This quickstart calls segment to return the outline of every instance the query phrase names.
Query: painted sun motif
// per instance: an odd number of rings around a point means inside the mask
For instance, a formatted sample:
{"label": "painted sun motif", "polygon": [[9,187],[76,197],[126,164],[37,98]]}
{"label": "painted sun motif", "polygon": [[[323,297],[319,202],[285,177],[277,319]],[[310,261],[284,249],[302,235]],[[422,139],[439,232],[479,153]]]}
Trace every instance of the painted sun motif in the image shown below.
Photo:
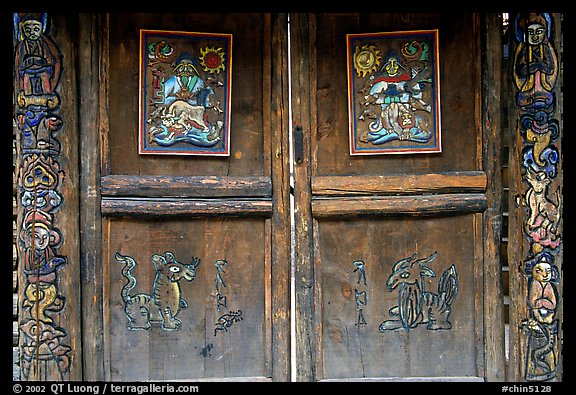
{"label": "painted sun motif", "polygon": [[362,47],[356,46],[354,56],[354,64],[358,77],[364,77],[368,74],[372,72],[377,70],[380,64],[381,59],[382,59],[381,55],[380,50],[373,45],[363,45]]}
{"label": "painted sun motif", "polygon": [[203,70],[208,72],[212,74],[218,74],[225,69],[223,48],[207,47],[203,49],[200,49],[201,55],[199,58],[200,60],[200,64],[203,68]]}

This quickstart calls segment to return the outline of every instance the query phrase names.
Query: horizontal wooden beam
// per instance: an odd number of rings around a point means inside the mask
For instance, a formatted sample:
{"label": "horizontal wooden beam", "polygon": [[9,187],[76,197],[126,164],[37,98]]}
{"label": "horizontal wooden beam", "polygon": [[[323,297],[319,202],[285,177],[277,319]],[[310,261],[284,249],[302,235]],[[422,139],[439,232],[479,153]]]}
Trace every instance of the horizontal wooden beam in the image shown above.
{"label": "horizontal wooden beam", "polygon": [[352,217],[373,215],[384,216],[427,216],[479,212],[484,211],[487,206],[485,194],[460,194],[419,195],[407,196],[384,196],[345,198],[312,198],[312,213],[315,218],[346,217]]}
{"label": "horizontal wooden beam", "polygon": [[389,377],[361,378],[327,379],[317,380],[320,382],[482,382],[486,381],[481,377],[473,376],[451,376],[443,377],[434,376],[430,377]]}
{"label": "horizontal wooden beam", "polygon": [[487,182],[486,174],[481,171],[467,171],[463,172],[457,172],[418,174],[387,175],[371,176],[312,176],[312,194],[320,196],[357,196],[370,195],[415,194],[438,193],[472,193],[485,191]]}
{"label": "horizontal wooden beam", "polygon": [[171,176],[135,175],[109,175],[101,178],[101,196],[144,197],[181,197],[202,198],[225,197],[272,197],[272,186],[270,177],[258,176],[245,177],[223,176]]}
{"label": "horizontal wooden beam", "polygon": [[121,198],[103,197],[101,201],[101,216],[157,217],[166,216],[208,217],[214,216],[255,217],[271,217],[272,213],[272,199],[267,199],[256,200],[254,199],[236,199],[232,200],[228,199],[182,199],[158,198],[154,199],[148,198]]}

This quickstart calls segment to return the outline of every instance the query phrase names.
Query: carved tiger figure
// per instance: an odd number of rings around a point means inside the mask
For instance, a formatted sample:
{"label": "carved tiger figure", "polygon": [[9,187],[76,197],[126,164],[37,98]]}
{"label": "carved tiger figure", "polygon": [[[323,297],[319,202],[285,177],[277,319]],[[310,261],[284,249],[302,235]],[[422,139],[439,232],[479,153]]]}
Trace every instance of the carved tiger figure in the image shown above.
{"label": "carved tiger figure", "polygon": [[194,281],[196,274],[195,269],[201,262],[199,258],[192,258],[191,264],[183,264],[177,261],[171,252],[165,252],[164,255],[153,254],[152,259],[156,272],[152,295],[141,293],[130,296],[130,291],[137,285],[137,279],[131,274],[131,270],[138,264],[131,256],[124,256],[119,253],[115,253],[116,260],[125,265],[122,271],[123,275],[128,281],[121,291],[121,295],[125,305],[125,313],[128,318],[128,330],[147,330],[151,327],[151,323],[161,323],[164,330],[176,330],[180,329],[182,322],[175,317],[180,310],[187,307],[186,301],[182,298],[179,281],[183,279],[189,282]]}

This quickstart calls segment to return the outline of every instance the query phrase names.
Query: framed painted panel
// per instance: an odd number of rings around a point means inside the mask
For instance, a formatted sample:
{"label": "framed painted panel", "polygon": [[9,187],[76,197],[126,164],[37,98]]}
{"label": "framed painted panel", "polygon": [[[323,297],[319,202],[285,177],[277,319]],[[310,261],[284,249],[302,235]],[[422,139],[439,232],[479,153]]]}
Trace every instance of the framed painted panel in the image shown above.
{"label": "framed painted panel", "polygon": [[347,59],[350,155],[437,153],[442,151],[441,142],[438,29],[410,31],[355,34],[347,34]]}
{"label": "framed painted panel", "polygon": [[139,154],[148,154],[229,156],[230,114],[232,71],[232,34],[150,30],[140,30],[139,128]]}

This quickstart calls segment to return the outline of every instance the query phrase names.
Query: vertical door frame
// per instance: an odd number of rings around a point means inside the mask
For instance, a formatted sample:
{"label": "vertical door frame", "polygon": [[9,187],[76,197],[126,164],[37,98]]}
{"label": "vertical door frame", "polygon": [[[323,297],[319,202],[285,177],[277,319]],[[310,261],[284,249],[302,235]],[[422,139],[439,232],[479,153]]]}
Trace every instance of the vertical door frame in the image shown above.
{"label": "vertical door frame", "polygon": [[[81,380],[83,376],[81,289],[79,245],[79,192],[77,186],[79,181],[78,120],[77,108],[79,104],[77,85],[79,77],[76,67],[77,57],[77,47],[73,37],[77,21],[62,14],[35,14],[31,17],[44,25],[39,41],[51,69],[48,73],[50,87],[30,88],[32,93],[20,88],[17,76],[14,82],[14,112],[19,128],[17,136],[18,172],[18,207],[17,224],[18,244],[18,317],[20,372],[20,379],[32,381],[56,381]],[[35,264],[36,245],[31,239],[36,225],[48,230],[50,241],[39,253],[47,260],[57,256],[60,263],[44,272],[38,267],[26,268],[26,247]],[[37,184],[35,178],[32,200],[25,206],[22,198],[25,191],[23,180],[25,170],[34,175],[39,168],[48,173],[52,181],[44,190],[50,198],[44,201],[41,208],[38,203]],[[33,139],[23,144],[25,135],[36,135]],[[38,144],[41,132],[45,145]],[[18,70],[21,64],[14,64],[14,70]],[[42,287],[47,291],[35,292]]]}
{"label": "vertical door frame", "polygon": [[505,335],[501,251],[503,206],[502,197],[503,188],[502,173],[502,129],[500,96],[502,89],[502,58],[503,54],[502,35],[502,20],[500,14],[481,14],[481,74],[483,154],[483,162],[482,166],[487,178],[486,196],[487,200],[487,208],[483,213],[484,265],[484,324],[485,380],[490,381],[505,381]]}
{"label": "vertical door frame", "polygon": [[[536,194],[527,179],[528,167],[522,155],[536,149],[536,141],[527,139],[526,120],[536,123],[536,110],[529,105],[521,106],[518,99],[519,88],[513,81],[526,77],[516,75],[515,63],[516,51],[520,44],[515,38],[515,21],[516,13],[510,13],[510,76],[509,99],[512,104],[509,114],[509,123],[511,131],[509,159],[510,186],[509,199],[509,233],[508,256],[510,271],[510,355],[508,381],[539,381],[544,380],[563,381],[562,343],[563,305],[563,216],[563,164],[562,145],[563,123],[563,98],[562,93],[563,69],[561,52],[562,48],[562,14],[550,13],[554,32],[549,39],[557,57],[557,76],[553,86],[544,89],[555,96],[555,103],[539,108],[547,114],[539,120],[544,123],[549,138],[548,143],[538,149],[554,149],[558,155],[556,163],[552,163],[557,174],[550,175],[550,170],[537,164],[531,172],[546,173],[543,190]],[[533,280],[531,267],[541,260],[541,253],[547,253],[549,263],[556,275],[545,283],[556,283],[552,286],[556,292],[552,322],[546,325],[546,320],[536,317],[530,303],[530,285]],[[526,374],[530,363],[536,365],[536,361],[530,360],[534,354],[534,343],[540,343],[539,351],[548,348],[547,353],[556,346],[557,358],[555,368],[547,377]],[[547,228],[554,227],[554,239],[560,244],[555,247],[546,243],[552,234],[547,234],[539,240],[535,240],[527,231],[533,229],[536,216],[543,217],[552,222]],[[556,333],[552,332],[543,335],[548,338],[543,348],[540,339],[532,343],[531,338],[537,330],[530,326],[530,321],[538,328],[551,328],[553,322],[557,321]],[[557,129],[555,138],[550,136],[552,127],[555,122]],[[527,93],[536,91],[533,85]],[[530,194],[539,196],[532,201]],[[554,219],[554,210],[560,217]],[[554,196],[557,190],[560,195]],[[531,221],[529,213],[534,217]],[[556,337],[552,342],[552,335]],[[546,357],[544,350],[544,363]]]}
{"label": "vertical door frame", "polygon": [[80,171],[80,212],[82,303],[83,324],[82,341],[85,352],[83,360],[84,370],[84,380],[95,381],[110,380],[105,371],[105,349],[103,327],[104,313],[102,251],[102,217],[100,211],[100,176],[107,171],[101,167],[107,162],[101,161],[102,149],[107,146],[101,139],[106,138],[108,130],[107,124],[108,100],[107,91],[108,85],[108,17],[104,14],[79,14],[78,49],[78,73],[82,76],[79,80],[79,96],[83,99],[78,109],[80,138],[78,151],[82,153],[82,159],[79,163]]}
{"label": "vertical door frame", "polygon": [[314,311],[315,290],[314,285],[314,248],[312,235],[314,227],[311,203],[312,194],[311,187],[312,162],[311,157],[311,142],[312,130],[316,128],[315,111],[316,71],[314,62],[316,58],[315,45],[315,15],[295,13],[290,15],[292,92],[292,130],[302,129],[302,159],[294,162],[294,194],[295,240],[294,244],[295,288],[295,337],[296,381],[316,381],[316,360],[317,344],[316,327]]}
{"label": "vertical door frame", "polygon": [[[483,342],[478,360],[478,372],[487,381],[504,381],[504,331],[500,252],[501,221],[502,209],[500,198],[502,190],[502,180],[499,166],[501,162],[501,134],[499,97],[501,84],[501,37],[502,31],[500,19],[497,14],[475,15],[476,44],[481,46],[476,53],[480,53],[478,90],[476,97],[476,123],[478,131],[478,154],[477,171],[484,171],[486,179],[485,198],[486,210],[473,214],[478,240],[485,240],[484,245],[475,247],[478,261],[478,274],[484,279],[478,289],[476,318],[482,321],[478,340]],[[312,215],[312,177],[315,165],[312,160],[312,136],[317,126],[316,117],[316,20],[314,14],[291,14],[291,46],[293,129],[302,128],[303,134],[301,163],[296,162],[294,170],[295,222],[295,273],[296,305],[295,315],[296,325],[296,381],[316,381],[319,375],[317,371],[321,323],[316,321],[315,308],[322,293],[322,289],[315,288],[314,257],[317,222]]]}

